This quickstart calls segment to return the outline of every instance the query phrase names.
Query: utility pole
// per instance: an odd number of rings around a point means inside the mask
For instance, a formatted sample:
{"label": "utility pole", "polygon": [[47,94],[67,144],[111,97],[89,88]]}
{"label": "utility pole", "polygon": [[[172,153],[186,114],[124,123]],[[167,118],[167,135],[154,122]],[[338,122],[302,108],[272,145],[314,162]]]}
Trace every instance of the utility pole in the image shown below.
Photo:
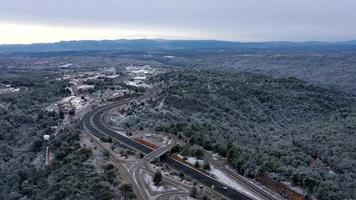
{"label": "utility pole", "polygon": [[46,153],[45,158],[46,156],[45,161],[45,165],[47,168],[50,164],[50,159],[51,161],[49,150],[48,142],[50,138],[50,135],[44,135],[44,139],[46,142]]}

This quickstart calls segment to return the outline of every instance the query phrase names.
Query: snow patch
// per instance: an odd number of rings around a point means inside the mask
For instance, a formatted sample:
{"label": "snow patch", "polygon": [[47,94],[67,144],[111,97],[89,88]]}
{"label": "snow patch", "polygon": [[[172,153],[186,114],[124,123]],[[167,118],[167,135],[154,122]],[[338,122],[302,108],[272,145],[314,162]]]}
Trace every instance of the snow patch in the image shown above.
{"label": "snow patch", "polygon": [[170,59],[175,58],[175,56],[167,55],[162,57]]}
{"label": "snow patch", "polygon": [[153,178],[149,175],[145,173],[143,176],[144,176],[144,179],[146,183],[149,187],[150,190],[156,192],[162,192],[169,191],[166,189],[169,189],[162,186],[156,186],[153,181]]}
{"label": "snow patch", "polygon": [[94,88],[94,85],[81,85],[77,87],[79,88],[78,89],[86,90],[89,89]]}
{"label": "snow patch", "polygon": [[219,169],[213,166],[211,166],[210,174],[214,177],[216,177],[220,182],[225,184],[231,187],[236,190],[241,192],[253,198],[254,199],[258,200],[262,199],[258,197],[253,194],[237,182],[231,178]]}
{"label": "snow patch", "polygon": [[203,165],[204,161],[196,158],[194,157],[188,157],[186,161],[191,164],[193,165],[198,161],[200,165]]}

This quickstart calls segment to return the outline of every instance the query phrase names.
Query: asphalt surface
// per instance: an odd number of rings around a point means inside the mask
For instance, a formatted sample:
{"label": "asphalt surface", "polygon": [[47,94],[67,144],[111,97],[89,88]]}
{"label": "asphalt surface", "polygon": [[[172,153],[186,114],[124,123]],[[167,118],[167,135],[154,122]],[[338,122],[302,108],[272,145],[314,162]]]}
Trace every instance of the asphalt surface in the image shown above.
{"label": "asphalt surface", "polygon": [[232,178],[233,178],[239,183],[255,194],[257,196],[262,199],[271,200],[277,200],[277,198],[260,188],[249,181],[244,177],[221,164],[212,158],[211,154],[205,151],[204,154],[204,159],[208,161],[214,165],[216,167],[222,171],[226,174],[227,174]]}
{"label": "asphalt surface", "polygon": [[166,200],[171,198],[169,197],[179,196],[186,197],[188,194],[185,192],[173,191],[169,191],[171,192],[167,192],[163,194],[158,195],[156,198],[156,200]]}
{"label": "asphalt surface", "polygon": [[143,177],[142,170],[143,166],[149,163],[156,158],[158,158],[169,151],[173,147],[177,144],[177,140],[175,137],[171,137],[170,143],[169,144],[165,146],[161,146],[161,147],[155,150],[148,154],[137,163],[130,167],[129,172],[133,178],[136,182],[137,186],[138,184],[140,188],[140,191],[145,198],[145,199],[149,199],[149,198],[144,188],[145,188],[145,182]]}
{"label": "asphalt surface", "polygon": [[[128,103],[133,100],[133,98],[128,98],[114,103],[95,108],[91,111],[85,114],[82,119],[80,125],[82,129],[86,128],[90,130],[94,135],[100,138],[109,136],[116,140],[117,140],[132,148],[133,148],[145,154],[148,154],[154,151],[154,150],[123,135],[117,133],[113,130],[103,123],[103,117],[106,112],[116,107],[124,105]],[[247,196],[233,189],[229,186],[223,184],[215,180],[211,177],[185,164],[171,158],[168,156],[165,160],[169,165],[181,171],[202,183],[228,198],[236,200],[247,200],[252,199]],[[149,98],[150,98],[149,94],[148,96],[137,97],[134,99],[139,100]]]}

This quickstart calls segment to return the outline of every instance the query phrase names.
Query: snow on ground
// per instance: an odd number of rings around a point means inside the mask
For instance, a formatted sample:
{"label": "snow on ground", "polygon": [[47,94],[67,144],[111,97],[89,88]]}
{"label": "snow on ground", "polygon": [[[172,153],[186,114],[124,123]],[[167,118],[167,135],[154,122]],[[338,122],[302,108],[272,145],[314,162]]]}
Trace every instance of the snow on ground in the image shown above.
{"label": "snow on ground", "polygon": [[164,102],[166,98],[165,96],[164,98],[157,107],[158,109],[162,109],[164,105]]}
{"label": "snow on ground", "polygon": [[74,77],[71,75],[63,75],[62,79],[63,77],[63,81],[64,80],[72,79]]}
{"label": "snow on ground", "polygon": [[53,103],[49,105],[45,108],[46,111],[51,112],[58,111],[58,107],[57,103]]}
{"label": "snow on ground", "polygon": [[146,76],[137,76],[132,79],[136,80],[146,80]]}
{"label": "snow on ground", "polygon": [[69,63],[68,64],[64,64],[59,66],[59,67],[64,68],[66,68],[72,66],[74,64]]}
{"label": "snow on ground", "polygon": [[1,88],[0,90],[0,94],[11,93],[15,93],[20,91],[20,88],[14,88],[10,87],[8,88]]}
{"label": "snow on ground", "polygon": [[145,133],[144,135],[146,138],[151,137],[154,135],[151,133]]}
{"label": "snow on ground", "polygon": [[169,139],[167,138],[169,137],[163,137],[162,142],[164,144],[169,144],[171,140]]}
{"label": "snow on ground", "polygon": [[131,73],[138,74],[148,74],[149,73],[148,70],[140,69],[136,70],[132,70]]}
{"label": "snow on ground", "polygon": [[169,188],[166,188],[162,186],[157,186],[154,184],[152,176],[149,175],[145,173],[144,175],[143,173],[144,179],[146,183],[149,187],[150,191],[157,192],[163,192],[170,191]]}
{"label": "snow on ground", "polygon": [[212,155],[212,159],[214,160],[218,160],[218,155],[219,154],[215,153],[213,154]]}
{"label": "snow on ground", "polygon": [[79,88],[78,89],[86,90],[87,89],[94,88],[94,85],[81,85],[77,87]]}
{"label": "snow on ground", "polygon": [[[258,200],[262,198],[260,198],[258,197],[253,195],[250,191],[246,190],[246,188],[241,185],[236,181],[219,169],[212,165],[211,166],[210,174],[214,177],[220,182],[231,187],[236,190],[241,192],[249,196],[254,199]],[[196,158],[194,157],[188,157],[186,161],[191,164],[193,165],[198,161],[200,165],[203,165],[204,161]],[[181,157],[180,155],[177,156]]]}
{"label": "snow on ground", "polygon": [[203,165],[204,161],[202,160],[197,159],[194,157],[188,157],[186,161],[191,164],[193,165],[197,162],[195,161],[198,161],[200,165]]}
{"label": "snow on ground", "polygon": [[62,98],[61,102],[66,103],[70,101],[72,97],[73,98],[75,96],[70,96]]}
{"label": "snow on ground", "polygon": [[121,75],[108,75],[105,77],[113,79],[119,77]]}
{"label": "snow on ground", "polygon": [[85,81],[90,80],[94,80],[99,78],[101,75],[102,74],[95,74],[92,76],[88,77],[83,80]]}
{"label": "snow on ground", "polygon": [[152,87],[152,86],[145,83],[140,80],[135,80],[133,81],[126,81],[125,84],[137,87],[141,86],[144,87],[148,88]]}
{"label": "snow on ground", "polygon": [[122,95],[127,94],[131,92],[128,90],[115,90],[115,91],[112,95],[113,97],[124,96]]}
{"label": "snow on ground", "polygon": [[126,156],[121,156],[122,158],[128,161],[136,161],[137,160],[135,156],[136,155],[130,155]]}
{"label": "snow on ground", "polygon": [[231,187],[236,190],[241,192],[253,198],[254,199],[262,199],[258,197],[252,194],[252,193],[242,186],[237,182],[233,179],[231,178],[219,169],[213,166],[211,166],[210,174],[218,179],[218,181],[219,181]]}
{"label": "snow on ground", "polygon": [[281,182],[285,185],[286,185],[292,190],[300,194],[305,194],[306,192],[302,189],[296,186],[292,186],[294,185],[290,182],[284,181],[285,182]]}
{"label": "snow on ground", "polygon": [[59,104],[63,106],[67,109],[70,110],[70,109],[75,108],[77,112],[78,111],[79,111],[85,107],[85,102],[80,97],[74,96],[70,96],[62,98],[62,100],[60,100]]}
{"label": "snow on ground", "polygon": [[82,109],[84,105],[83,106],[83,102],[81,98],[79,97],[75,97],[71,99],[71,104],[77,109],[75,110],[79,110]]}

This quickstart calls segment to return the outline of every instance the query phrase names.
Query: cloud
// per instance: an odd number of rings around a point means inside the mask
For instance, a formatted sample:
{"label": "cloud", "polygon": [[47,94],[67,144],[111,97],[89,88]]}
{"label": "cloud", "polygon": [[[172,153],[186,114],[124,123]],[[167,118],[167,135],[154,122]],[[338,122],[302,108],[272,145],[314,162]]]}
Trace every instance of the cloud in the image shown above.
{"label": "cloud", "polygon": [[137,35],[151,34],[153,32],[157,35],[172,35],[195,38],[251,41],[280,40],[347,40],[356,38],[356,29],[354,25],[356,1],[352,0],[256,0],[134,0],[63,0],[59,1],[51,0],[1,0],[0,5],[0,23],[5,24],[40,25],[40,26],[78,29],[117,30],[133,30],[140,31]]}

